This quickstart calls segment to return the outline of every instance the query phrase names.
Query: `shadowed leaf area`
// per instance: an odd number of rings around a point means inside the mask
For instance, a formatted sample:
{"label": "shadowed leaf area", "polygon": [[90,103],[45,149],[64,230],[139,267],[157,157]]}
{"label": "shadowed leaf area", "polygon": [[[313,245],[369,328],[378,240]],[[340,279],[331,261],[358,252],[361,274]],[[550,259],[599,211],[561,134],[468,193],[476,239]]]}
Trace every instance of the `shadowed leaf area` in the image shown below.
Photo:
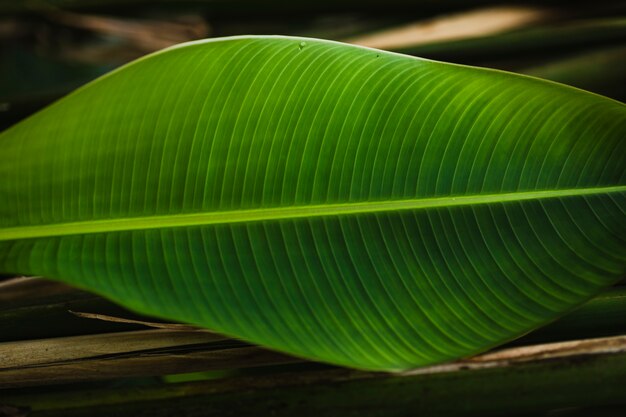
{"label": "shadowed leaf area", "polygon": [[468,356],[512,339],[562,315],[624,276],[626,269],[626,107],[619,102],[559,84],[497,71],[448,64],[333,42],[301,38],[261,36],[217,39],[178,46],[143,58],[93,82],[0,134],[0,272],[41,275],[93,291],[136,311],[201,326],[292,355],[361,369],[401,370]]}

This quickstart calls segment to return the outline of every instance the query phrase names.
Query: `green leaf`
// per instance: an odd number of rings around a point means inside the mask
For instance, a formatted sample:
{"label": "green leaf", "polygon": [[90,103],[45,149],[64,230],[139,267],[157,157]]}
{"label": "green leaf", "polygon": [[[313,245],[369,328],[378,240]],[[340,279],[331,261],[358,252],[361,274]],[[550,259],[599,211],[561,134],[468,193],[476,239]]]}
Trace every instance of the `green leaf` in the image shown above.
{"label": "green leaf", "polygon": [[137,311],[195,324],[302,357],[365,369],[399,370],[470,355],[520,335],[563,314],[626,274],[626,110],[623,104],[562,85],[508,73],[428,61],[392,53],[312,39],[263,36],[226,38],[187,44],[148,56],[97,80],[0,135],[0,272],[43,275],[97,292]]}

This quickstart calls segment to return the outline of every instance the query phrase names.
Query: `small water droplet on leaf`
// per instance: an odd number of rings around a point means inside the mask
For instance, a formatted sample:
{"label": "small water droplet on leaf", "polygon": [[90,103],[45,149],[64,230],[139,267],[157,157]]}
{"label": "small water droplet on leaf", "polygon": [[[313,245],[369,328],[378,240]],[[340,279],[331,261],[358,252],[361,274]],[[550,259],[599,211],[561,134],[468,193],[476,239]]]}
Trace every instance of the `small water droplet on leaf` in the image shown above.
{"label": "small water droplet on leaf", "polygon": [[304,42],[300,42],[299,46],[299,50],[303,50],[306,45],[306,42],[302,41]]}

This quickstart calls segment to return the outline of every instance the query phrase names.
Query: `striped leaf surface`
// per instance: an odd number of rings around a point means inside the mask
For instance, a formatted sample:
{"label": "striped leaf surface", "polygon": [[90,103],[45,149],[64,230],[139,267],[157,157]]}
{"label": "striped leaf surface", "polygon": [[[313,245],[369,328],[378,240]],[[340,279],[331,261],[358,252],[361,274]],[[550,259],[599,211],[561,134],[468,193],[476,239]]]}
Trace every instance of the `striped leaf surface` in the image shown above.
{"label": "striped leaf surface", "polygon": [[565,313],[626,274],[626,107],[621,103],[561,85],[502,72],[453,65],[321,40],[267,36],[226,38],[181,45],[143,58],[94,82],[0,134],[0,272],[41,275],[97,292],[139,312],[191,323],[298,356],[364,369],[399,370],[470,355],[514,338]]}

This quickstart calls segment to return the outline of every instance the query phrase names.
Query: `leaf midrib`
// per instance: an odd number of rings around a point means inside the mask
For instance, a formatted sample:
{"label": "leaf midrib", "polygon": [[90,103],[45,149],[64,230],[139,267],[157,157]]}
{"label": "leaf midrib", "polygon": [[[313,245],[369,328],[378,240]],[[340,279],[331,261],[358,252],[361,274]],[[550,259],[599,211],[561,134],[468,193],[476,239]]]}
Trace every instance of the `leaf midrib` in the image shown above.
{"label": "leaf midrib", "polygon": [[124,231],[196,226],[282,220],[317,217],[340,216],[354,214],[361,214],[477,205],[580,196],[626,192],[626,186],[619,186],[531,191],[508,193],[466,195],[413,199],[308,205],[192,213],[131,217],[13,227],[0,229],[0,241],[23,239]]}

